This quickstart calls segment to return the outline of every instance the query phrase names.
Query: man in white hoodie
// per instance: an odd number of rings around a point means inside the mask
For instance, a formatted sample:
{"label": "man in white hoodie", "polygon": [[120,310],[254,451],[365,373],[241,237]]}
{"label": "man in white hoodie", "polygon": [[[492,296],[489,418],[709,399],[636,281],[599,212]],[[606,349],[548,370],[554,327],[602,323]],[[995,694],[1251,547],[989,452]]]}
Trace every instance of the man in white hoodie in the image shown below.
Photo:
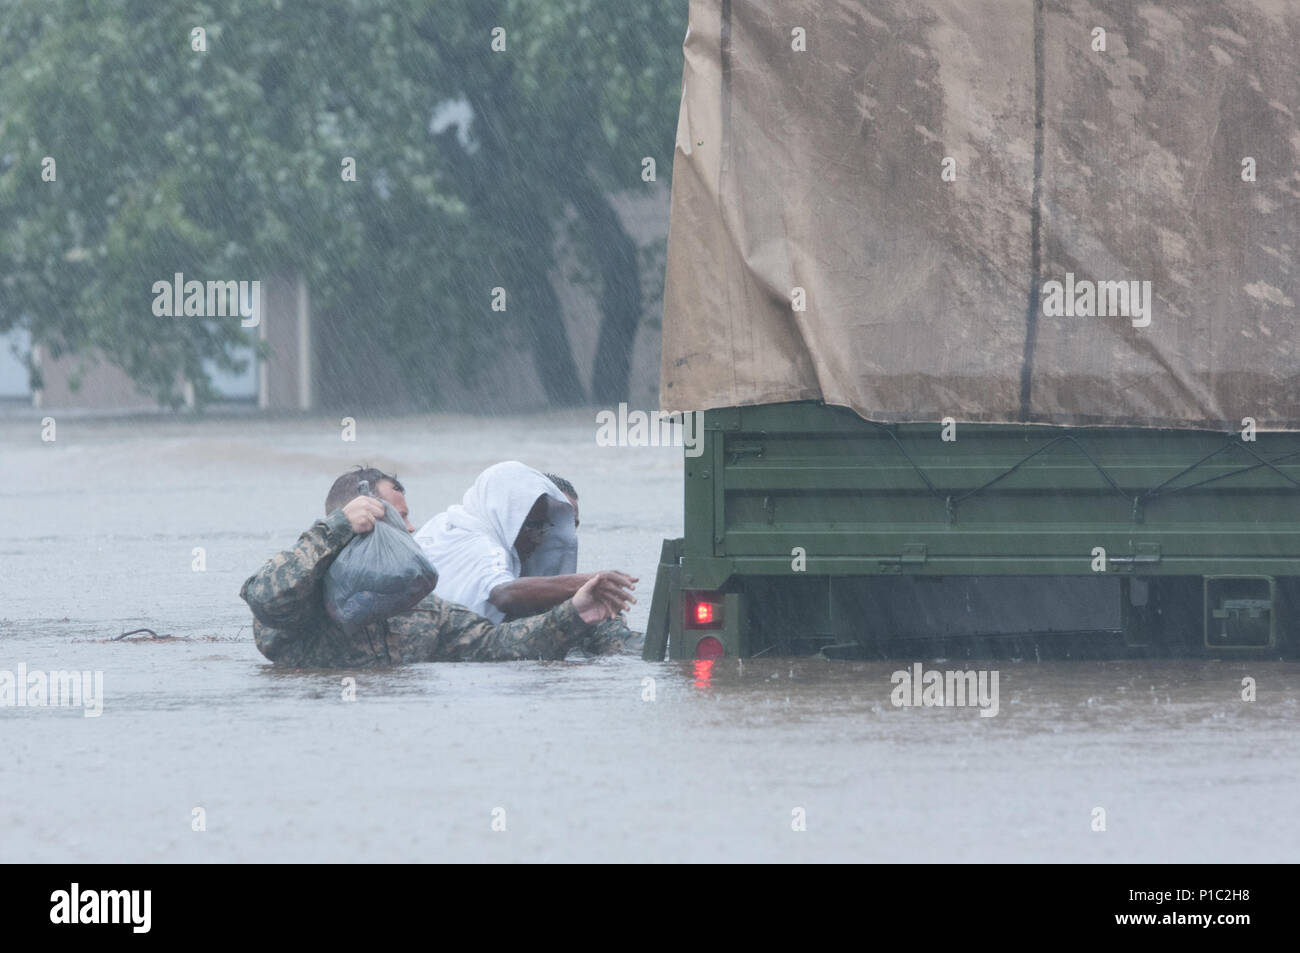
{"label": "man in white hoodie", "polygon": [[[418,531],[415,538],[438,570],[439,579],[435,594],[442,600],[458,603],[495,622],[534,616],[570,599],[594,574],[576,572],[577,552],[575,509],[569,498],[543,473],[516,461],[506,461],[485,469],[465,494],[462,502],[435,516]],[[585,648],[603,654],[621,650],[625,624],[606,629]],[[637,579],[615,571],[612,575],[631,586]]]}

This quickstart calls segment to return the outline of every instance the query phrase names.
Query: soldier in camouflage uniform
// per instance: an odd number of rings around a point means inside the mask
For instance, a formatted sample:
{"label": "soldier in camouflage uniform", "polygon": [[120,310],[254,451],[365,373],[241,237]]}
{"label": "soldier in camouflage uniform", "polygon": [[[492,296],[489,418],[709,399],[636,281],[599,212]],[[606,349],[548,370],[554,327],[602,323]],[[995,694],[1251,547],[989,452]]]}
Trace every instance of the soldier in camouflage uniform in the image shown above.
{"label": "soldier in camouflage uniform", "polygon": [[359,495],[342,506],[333,505],[347,496],[347,485],[365,479],[407,519],[407,510],[400,482],[375,470],[359,470],[339,478],[327,501],[328,515],[302,534],[293,548],[275,556],[243,584],[240,594],[254,612],[254,640],[263,655],[278,665],[297,667],[355,667],[376,664],[440,661],[483,661],[533,659],[562,659],[570,649],[583,648],[596,636],[598,624],[623,610],[631,599],[627,579],[609,578],[620,574],[600,574],[573,597],[543,614],[497,625],[462,607],[429,595],[411,610],[370,625],[349,636],[326,612],[322,594],[324,574],[333,560],[358,531],[367,532],[383,514],[382,503]]}

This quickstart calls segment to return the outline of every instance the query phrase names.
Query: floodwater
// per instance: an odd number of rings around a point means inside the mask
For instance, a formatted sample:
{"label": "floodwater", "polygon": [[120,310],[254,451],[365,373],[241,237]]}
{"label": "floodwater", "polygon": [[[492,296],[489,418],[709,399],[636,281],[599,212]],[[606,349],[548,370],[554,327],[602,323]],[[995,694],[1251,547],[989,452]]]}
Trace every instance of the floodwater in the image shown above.
{"label": "floodwater", "polygon": [[[642,577],[632,625],[644,627],[660,540],[682,526],[680,449],[596,447],[594,413],[483,420],[445,416],[357,421],[356,442],[342,442],[336,419],[187,421],[58,419],[55,442],[42,442],[37,418],[0,418],[0,670],[103,672],[102,715],[88,718],[75,708],[0,707],[0,861],[958,861],[1293,861],[1300,857],[1300,665],[1270,661],[924,662],[937,669],[998,665],[998,715],[980,718],[978,708],[894,707],[890,675],[907,662],[781,661],[651,664],[631,656],[550,663],[436,664],[354,673],[356,701],[344,701],[343,672],[276,672],[258,655],[238,589],[245,578],[317,517],[331,478],[355,462],[397,469],[417,525],[459,497],[480,468],[513,457],[572,479],[581,495],[580,569],[620,568]],[[110,640],[140,626],[175,637],[165,641]],[[1256,680],[1257,700],[1241,700],[1246,677]]]}

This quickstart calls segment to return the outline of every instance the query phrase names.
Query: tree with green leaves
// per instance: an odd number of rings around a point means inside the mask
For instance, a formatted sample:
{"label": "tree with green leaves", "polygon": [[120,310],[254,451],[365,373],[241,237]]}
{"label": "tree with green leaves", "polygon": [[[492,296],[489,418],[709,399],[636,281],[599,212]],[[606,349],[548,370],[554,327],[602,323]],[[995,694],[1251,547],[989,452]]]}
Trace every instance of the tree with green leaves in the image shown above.
{"label": "tree with green leaves", "polygon": [[[540,4],[526,0],[479,0],[451,32],[440,12],[428,11],[414,23],[416,32],[462,80],[459,91],[472,107],[475,153],[457,152],[448,138],[447,154],[456,172],[452,177],[472,214],[481,217],[490,235],[513,235],[490,260],[496,273],[513,274],[524,301],[535,353],[552,402],[573,403],[584,397],[560,316],[560,307],[549,280],[556,229],[568,209],[575,213],[577,227],[569,231],[598,293],[602,318],[590,397],[601,404],[626,400],[629,363],[643,309],[639,252],[610,202],[611,193],[646,188],[642,175],[644,157],[654,158],[658,174],[670,173],[681,76],[680,43],[685,31],[686,3],[613,4],[590,0]],[[484,41],[496,27],[503,30],[497,50]]]}
{"label": "tree with green leaves", "polygon": [[[550,278],[567,219],[583,225],[569,236],[589,263],[603,313],[593,394],[601,402],[626,394],[627,364],[642,309],[636,250],[609,205],[609,193],[640,186],[641,156],[653,156],[663,176],[670,167],[685,18],[685,0],[610,8],[585,0],[540,3],[485,0],[432,6],[419,0],[301,3],[238,0],[161,7],[147,0],[48,4],[40,0],[0,0],[0,282],[0,332],[21,323],[49,354],[99,352],[162,400],[176,404],[180,379],[194,383],[200,403],[209,397],[204,361],[232,368],[232,348],[246,340],[238,322],[153,317],[152,284],[173,274],[240,279],[293,272],[307,279],[316,308],[333,316],[323,371],[364,384],[394,370],[417,405],[438,406],[446,376],[428,373],[431,365],[476,374],[501,340],[522,332],[553,403],[575,403],[585,399]],[[437,110],[460,100],[472,110],[466,136],[433,129]],[[491,287],[507,288],[512,305],[500,315],[487,306]],[[357,161],[357,182],[339,176],[344,155]],[[41,177],[46,156],[57,164],[53,182]],[[491,48],[496,28],[504,31],[505,50]]]}

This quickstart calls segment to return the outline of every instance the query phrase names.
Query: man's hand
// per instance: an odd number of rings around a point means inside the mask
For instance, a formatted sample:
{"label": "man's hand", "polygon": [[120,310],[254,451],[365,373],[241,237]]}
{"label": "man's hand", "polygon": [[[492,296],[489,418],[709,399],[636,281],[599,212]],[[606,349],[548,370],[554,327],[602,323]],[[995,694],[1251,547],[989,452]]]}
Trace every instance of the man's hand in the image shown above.
{"label": "man's hand", "polygon": [[358,496],[342,507],[342,511],[347,517],[353,532],[359,535],[371,532],[377,521],[383,519],[386,511],[382,502],[375,498],[364,496]]}
{"label": "man's hand", "polygon": [[638,579],[616,571],[603,571],[592,574],[589,580],[579,588],[573,597],[574,604],[584,622],[592,623],[615,617],[637,601],[631,594]]}

